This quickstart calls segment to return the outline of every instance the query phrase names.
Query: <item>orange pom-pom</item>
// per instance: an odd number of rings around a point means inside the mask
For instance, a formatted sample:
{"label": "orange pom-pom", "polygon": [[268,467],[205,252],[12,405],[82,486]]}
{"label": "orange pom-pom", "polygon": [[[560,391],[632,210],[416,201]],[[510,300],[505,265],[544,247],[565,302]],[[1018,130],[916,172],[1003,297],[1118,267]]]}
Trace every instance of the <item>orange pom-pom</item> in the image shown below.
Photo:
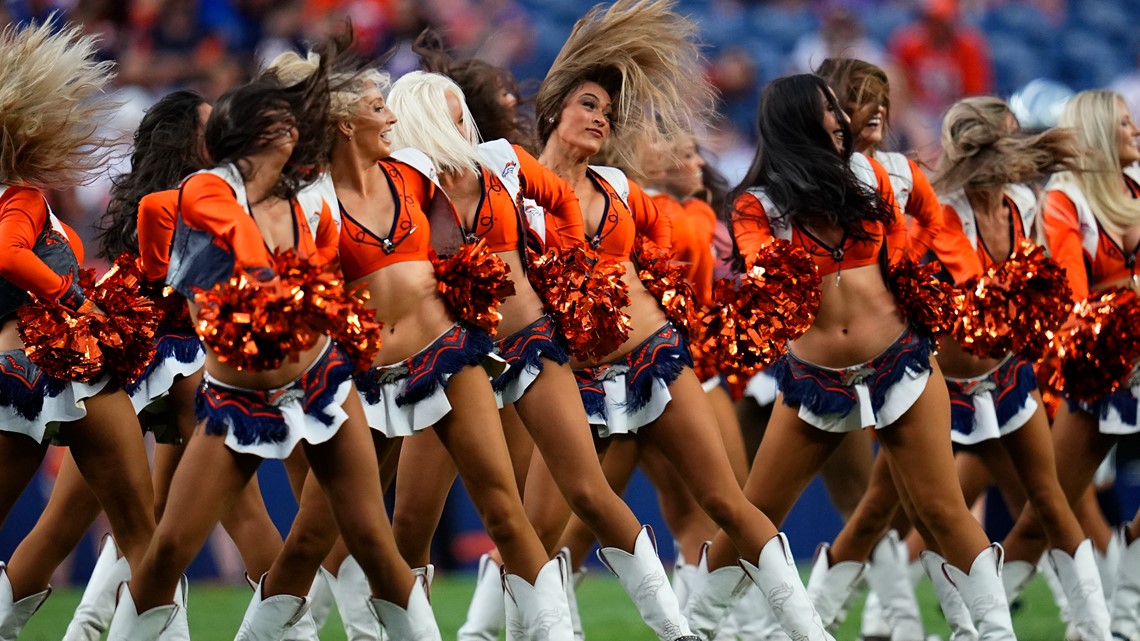
{"label": "orange pom-pom", "polygon": [[154,358],[155,350],[153,340],[158,324],[158,315],[153,301],[140,293],[142,275],[135,257],[124,254],[115,261],[110,269],[95,285],[88,295],[90,300],[106,313],[97,324],[96,337],[106,354],[106,364],[123,382],[132,383],[143,373]]}
{"label": "orange pom-pom", "polygon": [[922,266],[909,258],[905,258],[898,263],[892,266],[890,272],[890,285],[903,316],[907,318],[912,327],[931,336],[938,337],[948,334],[954,327],[958,317],[954,285],[941,280],[937,276],[942,270],[942,265],[935,261]]}
{"label": "orange pom-pom", "polygon": [[355,371],[361,372],[370,368],[382,345],[381,331],[383,324],[377,321],[375,310],[367,306],[370,295],[366,288],[360,288],[346,295],[346,303],[340,306],[338,316],[338,330],[331,334],[340,347],[354,364]]}
{"label": "orange pom-pom", "polygon": [[1055,335],[1052,346],[1060,360],[1059,375],[1055,373],[1050,383],[1063,390],[1065,395],[1073,400],[1091,403],[1117,390],[1130,376],[1140,355],[1140,342],[1135,339],[1140,329],[1140,303],[1135,292],[1126,288],[1104,290],[1075,306],[1071,320]]}
{"label": "orange pom-pom", "polygon": [[485,240],[481,239],[473,244],[465,244],[454,254],[442,259],[433,257],[439,289],[449,307],[459,319],[494,336],[502,319],[498,309],[505,298],[515,294],[514,285],[509,276],[510,267],[487,247]]}
{"label": "orange pom-pom", "polygon": [[547,313],[557,322],[574,358],[588,362],[596,362],[612,353],[627,340],[631,327],[631,320],[624,310],[630,303],[627,285],[622,279],[626,269],[618,261],[599,259],[593,251],[582,245],[562,251],[551,249],[541,256],[530,251],[528,276],[534,289],[543,299]]}
{"label": "orange pom-pom", "polygon": [[87,382],[96,378],[103,370],[106,358],[96,336],[99,315],[87,310],[73,311],[56,301],[39,299],[33,295],[30,302],[18,308],[18,330],[25,347],[25,352],[31,361],[49,375],[64,380]]}
{"label": "orange pom-pom", "polygon": [[1045,249],[1024,241],[1008,260],[991,268],[980,278],[972,279],[963,286],[962,310],[954,336],[966,351],[982,357],[999,358],[1010,352],[1016,352],[1034,360],[1042,355],[1053,334],[1064,322],[1072,308],[1071,293],[1063,269],[1045,254]]}
{"label": "orange pom-pom", "polygon": [[634,249],[635,263],[638,268],[638,276],[649,292],[658,300],[667,317],[672,323],[687,339],[691,340],[691,326],[698,311],[695,303],[696,297],[691,284],[687,279],[684,267],[672,261],[669,253],[651,241],[641,236],[636,237]]}
{"label": "orange pom-pom", "polygon": [[777,239],[764,247],[748,262],[746,271],[738,280],[720,279],[714,285],[714,303],[704,319],[710,330],[704,348],[712,349],[724,359],[724,373],[730,386],[742,387],[756,373],[773,363],[785,353],[787,342],[796,339],[812,326],[821,301],[820,285],[822,280],[812,259],[803,249],[783,240]]}

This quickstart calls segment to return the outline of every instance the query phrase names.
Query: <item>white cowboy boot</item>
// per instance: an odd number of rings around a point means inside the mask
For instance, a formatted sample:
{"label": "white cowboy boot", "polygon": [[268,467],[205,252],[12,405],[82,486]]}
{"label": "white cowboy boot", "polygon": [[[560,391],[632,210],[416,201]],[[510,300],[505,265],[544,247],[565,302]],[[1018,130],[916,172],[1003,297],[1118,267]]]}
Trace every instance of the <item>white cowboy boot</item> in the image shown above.
{"label": "white cowboy boot", "polygon": [[889,638],[893,641],[924,641],[925,637],[920,610],[909,576],[909,553],[905,542],[901,541],[896,530],[891,528],[873,549],[866,576],[871,589],[877,596],[885,618],[891,630]]}
{"label": "white cowboy boot", "polygon": [[180,579],[175,591],[174,600],[177,609],[174,616],[159,637],[159,641],[190,641],[190,633],[188,621],[188,609],[187,605],[188,591],[188,579],[184,574]]}
{"label": "white cowboy boot", "polygon": [[931,551],[923,551],[920,556],[921,563],[932,583],[945,619],[951,630],[951,636],[949,641],[978,641],[978,633],[957,589],[950,581],[943,569],[945,561],[941,556]]}
{"label": "white cowboy boot", "polygon": [[1071,621],[1082,641],[1110,641],[1110,620],[1091,539],[1084,539],[1071,556],[1062,550],[1054,549],[1048,551],[1049,561],[1059,578],[1068,601]]}
{"label": "white cowboy boot", "polygon": [[975,557],[968,574],[948,563],[944,564],[943,568],[946,575],[957,588],[977,630],[979,641],[1011,641],[1015,640],[1006,593],[1002,581],[1002,568],[1004,557],[1004,551],[1000,544],[994,543],[983,550]]}
{"label": "white cowboy boot", "polygon": [[1061,621],[1066,624],[1065,641],[1081,641],[1080,637],[1072,620],[1069,603],[1063,586],[1054,566],[1050,561],[1047,550],[1042,556],[1037,565],[1037,571],[1043,578],[1053,597],[1058,608]]}
{"label": "white cowboy boot", "polygon": [[308,611],[308,601],[306,597],[284,594],[263,598],[263,590],[265,575],[263,575],[256,588],[234,641],[281,641]]}
{"label": "white cowboy boot", "polygon": [[330,583],[346,634],[347,641],[380,641],[379,627],[375,622],[374,612],[369,608],[369,599],[371,595],[371,589],[363,570],[352,556],[347,556],[341,565],[334,582]]}
{"label": "white cowboy boot", "polygon": [[533,585],[517,575],[507,573],[503,575],[506,629],[506,638],[510,641],[573,641],[573,629],[566,595],[567,569],[562,558],[557,556],[542,566]]}
{"label": "white cowboy boot", "polygon": [[1111,631],[1114,637],[1123,641],[1140,641],[1140,538],[1127,544],[1126,537],[1126,530],[1122,528],[1122,535],[1125,539],[1115,586],[1111,613],[1112,617]]}
{"label": "white cowboy boot", "polygon": [[1004,564],[1002,571],[1002,581],[1007,603],[1012,603],[1018,600],[1025,587],[1036,574],[1036,566],[1028,561],[1015,560]]}
{"label": "white cowboy boot", "polygon": [[98,641],[107,629],[114,614],[116,597],[119,585],[130,580],[130,567],[125,557],[118,557],[115,543],[111,534],[106,534],[102,540],[100,551],[93,570],[72,620],[68,626],[62,641]]}
{"label": "white cowboy boot", "polygon": [[479,561],[475,590],[468,609],[466,620],[457,632],[457,641],[497,641],[505,623],[504,599],[502,586],[501,567],[489,554],[483,554]]}
{"label": "white cowboy boot", "polygon": [[707,555],[709,543],[705,543],[702,549],[696,572],[690,584],[689,595],[684,613],[693,634],[702,639],[715,639],[724,620],[730,615],[735,604],[743,595],[750,583],[740,566],[728,566],[709,572],[708,567]]}
{"label": "white cowboy boot", "polygon": [[756,586],[749,581],[743,594],[736,602],[730,615],[736,624],[736,635],[745,641],[789,641],[789,637],[784,631],[767,601]]}
{"label": "white cowboy boot", "polygon": [[322,566],[319,570],[309,595],[310,601],[309,611],[315,627],[318,632],[324,627],[335,603],[335,599],[332,589],[331,582],[336,578]]}
{"label": "white cowboy boot", "polygon": [[5,564],[0,562],[0,641],[15,641],[31,617],[43,604],[53,591],[50,586],[44,591],[30,595],[15,602],[11,584],[8,578]]}
{"label": "white cowboy boot", "polygon": [[[567,583],[567,599],[570,612],[573,633],[575,641],[584,641],[585,637],[577,601],[576,593],[586,574],[586,569],[583,567],[572,572],[570,579]],[[570,569],[574,567],[571,558],[571,553],[568,547],[563,547],[558,554],[562,558],[566,568]]]}
{"label": "white cowboy boot", "polygon": [[417,574],[411,591],[409,595],[407,608],[403,608],[385,600],[373,598],[368,599],[376,626],[382,626],[387,637],[393,641],[441,641],[441,635],[428,596],[428,577],[424,574]]}
{"label": "white cowboy boot", "polygon": [[813,606],[801,581],[784,534],[779,533],[762,548],[756,565],[745,559],[740,559],[740,565],[767,600],[773,612],[788,636],[797,641],[834,641],[833,637],[825,628]]}
{"label": "white cowboy boot", "polygon": [[1119,568],[1122,562],[1122,556],[1125,545],[1123,531],[1118,529],[1114,531],[1104,552],[1094,549],[1103,587],[1107,603],[1111,606],[1112,602]]}
{"label": "white cowboy boot", "polygon": [[826,628],[833,631],[842,623],[841,614],[845,604],[863,576],[866,564],[856,561],[845,561],[833,565],[829,558],[830,544],[822,543],[817,546],[815,558],[806,588],[808,596]]}
{"label": "white cowboy boot", "polygon": [[654,632],[660,641],[699,641],[690,630],[656,550],[651,528],[644,525],[635,540],[632,553],[613,547],[599,548],[598,557],[618,578],[620,583],[633,602],[643,620]]}
{"label": "white cowboy boot", "polygon": [[157,641],[163,632],[171,625],[179,608],[176,604],[172,604],[154,607],[142,613],[138,613],[128,585],[124,583],[120,589],[118,601],[106,641]]}
{"label": "white cowboy boot", "polygon": [[675,543],[675,558],[671,582],[674,593],[683,611],[688,597],[689,585],[696,571],[696,566],[692,564],[688,564],[680,548],[679,544]]}
{"label": "white cowboy boot", "polygon": [[873,589],[869,589],[867,595],[861,615],[860,632],[860,638],[864,641],[890,641],[891,627],[887,620],[879,596]]}

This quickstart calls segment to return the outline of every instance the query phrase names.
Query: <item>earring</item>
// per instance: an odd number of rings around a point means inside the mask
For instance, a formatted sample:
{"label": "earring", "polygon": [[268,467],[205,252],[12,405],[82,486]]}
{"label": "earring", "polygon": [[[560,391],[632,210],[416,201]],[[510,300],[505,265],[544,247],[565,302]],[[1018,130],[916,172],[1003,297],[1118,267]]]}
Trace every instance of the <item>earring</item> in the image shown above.
{"label": "earring", "polygon": [[548,123],[552,124],[555,122],[555,118],[553,117],[548,117]]}
{"label": "earring", "polygon": [[353,137],[352,135],[348,135],[347,138],[348,141],[352,141]]}

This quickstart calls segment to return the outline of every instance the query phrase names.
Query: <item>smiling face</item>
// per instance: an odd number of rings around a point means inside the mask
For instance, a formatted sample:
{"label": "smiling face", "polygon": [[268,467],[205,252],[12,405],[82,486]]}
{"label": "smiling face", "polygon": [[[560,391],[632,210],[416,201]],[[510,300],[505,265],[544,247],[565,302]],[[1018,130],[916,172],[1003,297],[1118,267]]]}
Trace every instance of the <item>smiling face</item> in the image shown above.
{"label": "smiling face", "polygon": [[700,154],[695,137],[685,136],[674,147],[673,151],[674,161],[666,173],[665,180],[666,188],[677,197],[683,199],[688,198],[703,188],[703,168],[706,162]]}
{"label": "smiling face", "polygon": [[586,158],[597,154],[606,138],[611,132],[612,107],[610,94],[598,84],[593,82],[586,82],[570,93],[561,110],[557,127],[551,137],[572,148],[579,149]]}
{"label": "smiling face", "polygon": [[281,156],[287,159],[292,154],[299,137],[299,132],[296,126],[296,120],[292,114],[285,110],[277,110],[268,114],[273,121],[262,133],[259,138],[261,146],[261,153]]}
{"label": "smiling face", "polygon": [[1117,146],[1119,161],[1122,168],[1140,160],[1140,149],[1137,139],[1140,134],[1140,130],[1133,121],[1131,113],[1126,103],[1119,96],[1116,100],[1117,126]]}
{"label": "smiling face", "polygon": [[841,109],[837,109],[834,105],[834,97],[829,97],[820,92],[820,100],[823,109],[822,118],[822,123],[825,130],[831,138],[837,152],[842,154],[844,146],[844,130],[843,125],[850,121],[847,116]]}
{"label": "smiling face", "polygon": [[354,115],[350,122],[341,124],[342,132],[351,137],[349,141],[365,157],[380,159],[387,158],[392,152],[391,129],[398,119],[389,107],[383,95],[375,85],[368,84],[358,103]]}

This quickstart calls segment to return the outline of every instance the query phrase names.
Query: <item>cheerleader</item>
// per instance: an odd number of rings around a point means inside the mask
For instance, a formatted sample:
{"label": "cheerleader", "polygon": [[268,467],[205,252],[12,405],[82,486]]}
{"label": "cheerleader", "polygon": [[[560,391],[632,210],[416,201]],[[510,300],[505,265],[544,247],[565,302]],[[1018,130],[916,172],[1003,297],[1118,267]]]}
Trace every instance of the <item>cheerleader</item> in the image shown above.
{"label": "cheerleader", "polygon": [[[169,604],[174,585],[222,514],[250,480],[263,458],[283,458],[302,443],[314,474],[326,494],[332,515],[371,582],[374,609],[393,630],[414,630],[428,638],[440,638],[425,592],[396,550],[384,510],[377,468],[363,411],[351,379],[353,365],[332,340],[320,336],[315,345],[276,368],[238,370],[207,346],[206,374],[197,401],[200,424],[188,445],[173,482],[167,509],[142,564],[121,592],[108,639],[157,639],[178,606]],[[205,144],[216,168],[189,176],[181,186],[179,213],[167,282],[186,297],[228,280],[237,267],[250,279],[273,279],[271,248],[292,248],[318,262],[336,258],[337,231],[327,204],[310,224],[295,195],[311,179],[327,149],[325,127],[328,104],[327,65],[303,82],[286,86],[270,74],[227,92],[218,101],[205,129]],[[263,576],[237,639],[279,638],[305,612],[307,600],[278,592],[273,582]],[[316,492],[316,482],[305,487]]]}
{"label": "cheerleader", "polygon": [[[1127,173],[1140,158],[1137,142],[1140,132],[1121,96],[1106,90],[1080,92],[1067,103],[1058,124],[1076,131],[1081,144],[1092,150],[1079,158],[1080,171],[1058,172],[1046,186],[1044,217],[1046,238],[1056,260],[1063,265],[1076,303],[1113,287],[1136,288],[1136,257],[1140,243],[1140,185]],[[1117,391],[1079,402],[1074,388],[1062,389],[1068,400],[1059,405],[1053,424],[1053,445],[1059,482],[1071,504],[1075,504],[1087,490],[1096,469],[1120,436],[1140,431],[1136,418],[1138,390],[1134,373],[1122,381]],[[1101,583],[1114,586],[1111,605],[1111,638],[1133,641],[1140,638],[1140,544],[1134,543],[1140,533],[1140,517],[1121,529],[1120,536],[1125,552],[1116,567],[1109,567]],[[1007,539],[1007,546],[1023,550],[1022,559],[1035,559],[1052,541],[1047,539],[1048,528],[1034,511],[1024,510]],[[1082,602],[1095,601],[1100,595],[1087,590],[1077,602],[1068,592],[1070,610],[1081,607]],[[1110,381],[1074,381],[1084,386],[1108,389]]]}
{"label": "cheerleader", "polygon": [[[34,304],[29,296],[61,305],[76,318],[106,315],[86,295],[78,280],[84,250],[76,234],[52,213],[41,189],[69,187],[83,182],[91,171],[99,170],[109,154],[107,142],[96,135],[96,128],[116,107],[102,93],[111,79],[110,62],[97,62],[94,38],[81,36],[80,27],[48,23],[23,27],[8,25],[0,36],[6,47],[6,63],[0,70],[0,126],[5,142],[0,157],[0,236],[6,245],[0,256],[0,457],[4,462],[0,498],[1,522],[37,471],[49,444],[68,445],[80,474],[107,513],[111,527],[131,567],[139,567],[154,530],[152,492],[141,432],[127,394],[110,374],[99,374],[83,382],[75,369],[50,375],[30,360],[23,337],[44,331],[43,327],[30,327],[17,317]],[[0,639],[14,639],[51,592],[46,576],[32,562],[7,568],[0,562]]]}
{"label": "cheerleader", "polygon": [[[661,449],[707,514],[729,533],[744,572],[769,598],[778,600],[781,622],[790,636],[828,640],[799,580],[785,539],[763,513],[747,503],[732,474],[707,396],[693,372],[686,342],[667,319],[659,301],[641,284],[631,258],[635,237],[640,234],[669,249],[670,226],[641,189],[618,170],[587,164],[609,138],[619,151],[660,122],[666,134],[687,129],[701,116],[690,111],[694,105],[706,106],[708,87],[702,83],[695,46],[687,39],[696,26],[673,12],[672,2],[620,1],[608,8],[596,7],[576,26],[540,88],[536,101],[539,140],[543,148],[538,160],[571,184],[581,203],[587,239],[602,259],[621,262],[630,302],[623,310],[633,325],[623,345],[596,363],[581,363],[580,382],[585,406],[600,438],[631,432]],[[602,558],[626,581],[605,551]],[[742,572],[732,586],[746,579]]]}

